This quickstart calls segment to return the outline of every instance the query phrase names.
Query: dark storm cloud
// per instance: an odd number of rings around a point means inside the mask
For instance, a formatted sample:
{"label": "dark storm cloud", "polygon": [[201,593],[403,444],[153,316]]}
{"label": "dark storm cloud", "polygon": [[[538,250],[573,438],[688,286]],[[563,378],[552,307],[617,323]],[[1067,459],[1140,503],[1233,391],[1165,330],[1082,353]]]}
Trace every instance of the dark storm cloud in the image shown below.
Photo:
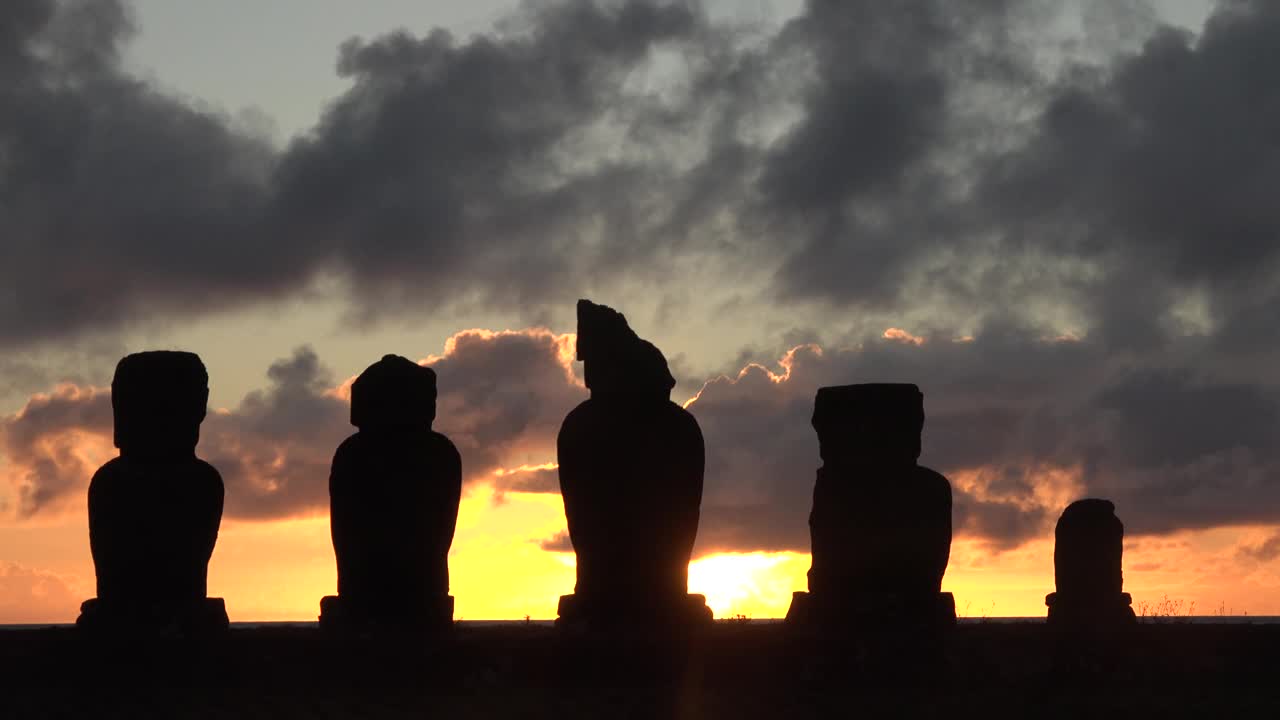
{"label": "dark storm cloud", "polygon": [[6,346],[91,328],[112,328],[149,317],[208,311],[248,297],[260,297],[296,285],[304,271],[277,240],[267,242],[262,226],[270,152],[264,143],[231,130],[226,120],[159,93],[119,70],[119,47],[132,30],[124,5],[112,0],[54,3],[47,0],[17,0],[0,5],[0,274],[0,339]]}
{"label": "dark storm cloud", "polygon": [[800,308],[933,312],[939,323],[997,315],[1010,305],[1045,325],[1044,307],[1058,307],[1120,349],[1158,346],[1178,325],[1189,296],[1198,299],[1222,346],[1271,352],[1280,339],[1269,319],[1280,306],[1275,254],[1274,157],[1276,95],[1270,51],[1280,33],[1280,14],[1271,3],[1223,2],[1201,37],[1157,25],[1141,3],[1072,2],[1094,45],[1113,53],[1128,46],[1115,34],[1151,35],[1135,52],[1078,58],[1061,71],[1046,69],[1039,55],[1063,6],[1038,0],[897,3],[817,0],[770,37],[711,22],[697,2],[576,0],[526,5],[491,33],[461,41],[442,31],[349,41],[341,49],[337,70],[351,82],[310,131],[277,152],[226,119],[159,92],[122,71],[118,55],[132,28],[121,1],[21,0],[0,8],[0,105],[0,216],[7,238],[0,267],[0,338],[19,342],[209,310],[293,292],[327,271],[348,282],[354,307],[369,316],[470,301],[536,315],[590,287],[671,277],[689,257],[715,257],[725,279],[776,268],[756,299],[782,298]]}
{"label": "dark storm cloud", "polygon": [[1273,2],[1222,2],[1199,37],[1171,28],[1161,29],[1136,52],[1107,67],[1078,72],[1060,82],[1045,107],[1030,140],[993,165],[982,196],[992,221],[1020,234],[1018,242],[1036,245],[1049,255],[1095,260],[1099,273],[1090,283],[1089,311],[1111,343],[1130,346],[1134,338],[1156,343],[1166,335],[1170,306],[1193,293],[1201,292],[1222,346],[1249,345],[1276,349],[1274,323],[1263,320],[1264,308],[1280,309],[1277,259],[1280,255],[1280,210],[1270,198],[1280,177],[1280,160],[1271,150],[1280,139],[1280,90],[1272,80],[1280,68],[1274,49],[1280,40],[1280,9]]}
{"label": "dark storm cloud", "polygon": [[315,127],[278,152],[221,116],[160,93],[122,71],[117,55],[132,30],[122,2],[27,0],[5,6],[6,70],[15,79],[1,101],[14,110],[0,126],[4,222],[12,238],[0,284],[11,300],[0,309],[0,337],[22,342],[215,309],[295,292],[322,272],[347,280],[354,306],[371,318],[431,303],[478,302],[534,315],[587,289],[625,281],[643,285],[680,272],[682,258],[712,254],[727,275],[782,262],[775,290],[786,297],[885,304],[896,296],[915,260],[937,249],[947,179],[936,169],[949,147],[967,142],[954,98],[968,86],[1021,76],[1008,38],[1011,2],[943,3],[818,2],[772,37],[709,21],[697,1],[581,0],[526,5],[491,34],[461,41],[440,30],[418,37],[403,32],[343,45],[337,69],[352,86],[332,102]]}
{"label": "dark storm cloud", "polygon": [[584,0],[525,7],[493,34],[461,42],[440,30],[419,39],[402,32],[342,46],[338,69],[352,87],[332,102],[316,127],[278,152],[225,118],[164,94],[124,72],[117,56],[133,27],[122,0],[21,0],[0,6],[0,220],[5,237],[0,263],[0,340],[18,343],[209,311],[296,291],[325,271],[350,283],[355,306],[372,314],[398,312],[411,303],[473,301],[528,308],[535,314],[549,298],[574,297],[570,284],[603,283],[661,255],[661,243],[648,233],[671,201],[657,193],[667,163],[657,151],[657,136],[632,126],[647,117],[661,138],[676,137],[692,107],[687,98],[668,101],[627,85],[659,49],[680,53],[694,76],[721,42],[695,3],[591,2]]}
{"label": "dark storm cloud", "polygon": [[813,80],[804,93],[802,120],[767,152],[759,181],[757,207],[769,220],[775,233],[792,235],[777,288],[785,296],[846,304],[884,306],[898,300],[913,266],[954,239],[959,219],[942,217],[951,186],[940,164],[976,139],[963,124],[957,95],[993,81],[1012,82],[1022,74],[1005,34],[1010,32],[1009,7],[1038,5],[994,0],[961,4],[936,0],[908,3],[885,3],[872,0],[810,0],[807,12],[783,30],[778,41],[779,54],[799,53],[811,56]]}
{"label": "dark storm cloud", "polygon": [[383,303],[475,297],[506,306],[572,296],[572,286],[588,273],[635,273],[628,256],[650,257],[660,239],[635,235],[649,223],[640,212],[654,177],[650,159],[608,157],[615,133],[592,136],[593,125],[629,123],[645,101],[624,88],[630,74],[642,66],[655,46],[682,47],[711,35],[695,5],[634,2],[600,4],[577,1],[548,6],[527,5],[512,23],[518,32],[461,43],[442,30],[419,39],[401,32],[366,43],[352,40],[343,49],[338,70],[353,81],[353,88],[331,105],[315,132],[291,145],[279,169],[282,214],[302,220],[301,232],[333,248],[363,298]]}
{"label": "dark storm cloud", "polygon": [[[826,306],[886,309],[963,308],[978,316],[1030,299],[1067,305],[1121,344],[1159,342],[1171,306],[1185,290],[1202,290],[1227,339],[1256,344],[1275,300],[1271,154],[1252,151],[1273,141],[1266,51],[1277,30],[1276,9],[1264,4],[1227,2],[1199,38],[1160,28],[1138,52],[1046,73],[1033,52],[1054,15],[1042,0],[894,3],[816,0],[773,36],[750,44],[741,28],[713,25],[696,2],[574,0],[525,6],[490,34],[461,41],[442,31],[347,42],[337,68],[351,82],[310,131],[277,152],[220,117],[160,93],[121,71],[117,55],[132,30],[122,4],[21,0],[3,8],[6,119],[0,122],[6,234],[0,336],[21,341],[212,309],[292,292],[325,271],[349,281],[355,306],[371,317],[432,303],[471,301],[536,314],[590,286],[657,281],[692,253],[722,255],[722,268],[779,268],[765,294]],[[1080,0],[1086,27],[1147,31],[1149,12]],[[665,66],[666,84],[651,89]]]}

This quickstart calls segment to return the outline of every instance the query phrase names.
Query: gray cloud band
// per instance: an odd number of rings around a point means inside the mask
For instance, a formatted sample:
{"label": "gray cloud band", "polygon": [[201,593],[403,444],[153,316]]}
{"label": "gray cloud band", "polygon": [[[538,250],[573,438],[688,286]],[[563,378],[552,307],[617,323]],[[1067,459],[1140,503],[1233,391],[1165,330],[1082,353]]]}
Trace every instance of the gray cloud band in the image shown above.
{"label": "gray cloud band", "polygon": [[[334,450],[355,429],[349,425],[349,406],[312,350],[303,348],[269,367],[267,388],[247,394],[233,410],[209,413],[201,429],[200,455],[220,470],[226,484],[226,510],[229,516],[247,519],[270,519],[324,511],[328,506],[328,473]],[[442,379],[437,429],[447,433],[462,452],[467,482],[489,481],[496,470],[520,466],[531,459],[545,463],[563,417],[586,393],[567,372],[559,345],[565,341],[544,330],[519,333],[461,333],[453,338],[446,354],[430,363]],[[95,467],[87,466],[79,449],[87,436],[103,449],[110,448],[112,418],[109,391],[68,387],[31,400],[21,412],[0,420],[0,453],[9,465],[0,471],[15,491],[18,515],[31,516],[80,500]]]}
{"label": "gray cloud band", "polygon": [[[1067,502],[1083,495],[1105,495],[1123,508],[1127,527],[1134,535],[1227,525],[1280,523],[1280,453],[1271,440],[1280,432],[1280,396],[1178,369],[1135,371],[1118,365],[1102,379],[1093,377],[1101,349],[1081,341],[1006,335],[966,339],[876,340],[848,349],[802,346],[789,353],[773,371],[756,365],[708,382],[689,407],[702,427],[707,446],[707,476],[698,551],[805,550],[808,546],[807,519],[819,454],[809,419],[816,388],[840,382],[927,377],[924,463],[948,473],[956,484],[955,521],[958,533],[1006,549],[1044,535]],[[542,331],[495,333],[470,331],[455,336],[445,353],[431,362],[441,380],[437,428],[451,436],[462,453],[466,482],[491,484],[498,493],[556,492],[555,437],[564,414],[586,395],[570,368],[565,337]],[[267,519],[324,511],[332,450],[350,431],[347,406],[311,351],[304,349],[270,367],[268,388],[248,394],[236,408],[208,415],[198,452],[221,470],[227,481],[227,511],[233,517]],[[111,418],[108,393],[68,388],[33,400],[21,413],[0,420],[0,450],[10,465],[3,472],[21,500],[20,513],[31,516],[80,499],[93,468],[85,466],[77,449],[87,435],[109,448]],[[988,358],[1015,349],[1023,356],[1045,356],[1017,379],[1016,391],[998,392],[986,385],[1008,381],[987,365]]]}

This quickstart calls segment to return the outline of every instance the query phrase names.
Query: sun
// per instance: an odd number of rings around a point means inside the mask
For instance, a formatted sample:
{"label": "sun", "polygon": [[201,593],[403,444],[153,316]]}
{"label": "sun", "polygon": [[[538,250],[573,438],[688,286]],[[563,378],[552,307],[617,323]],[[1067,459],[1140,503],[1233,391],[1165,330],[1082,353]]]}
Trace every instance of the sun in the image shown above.
{"label": "sun", "polygon": [[785,616],[793,592],[807,588],[806,573],[810,564],[809,555],[793,553],[747,553],[743,554],[719,554],[700,558],[689,565],[689,592],[705,594],[709,606],[718,619],[740,615],[752,618],[779,618]]}

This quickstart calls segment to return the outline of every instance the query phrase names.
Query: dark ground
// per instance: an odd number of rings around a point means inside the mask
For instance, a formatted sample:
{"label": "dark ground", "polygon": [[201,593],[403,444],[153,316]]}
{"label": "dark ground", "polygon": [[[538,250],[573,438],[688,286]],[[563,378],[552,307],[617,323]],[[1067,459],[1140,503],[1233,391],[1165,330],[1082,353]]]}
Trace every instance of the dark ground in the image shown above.
{"label": "dark ground", "polygon": [[1280,625],[1143,624],[1121,635],[1056,636],[1043,624],[976,624],[955,628],[936,667],[906,634],[885,629],[878,644],[836,637],[799,638],[779,624],[721,622],[700,637],[669,644],[648,633],[624,633],[597,640],[571,639],[546,626],[520,624],[458,628],[451,641],[388,643],[327,637],[309,627],[234,629],[225,639],[199,648],[170,642],[89,643],[70,628],[0,631],[0,717],[219,717],[270,718],[425,717],[707,717],[909,716],[1067,718],[1280,717]]}

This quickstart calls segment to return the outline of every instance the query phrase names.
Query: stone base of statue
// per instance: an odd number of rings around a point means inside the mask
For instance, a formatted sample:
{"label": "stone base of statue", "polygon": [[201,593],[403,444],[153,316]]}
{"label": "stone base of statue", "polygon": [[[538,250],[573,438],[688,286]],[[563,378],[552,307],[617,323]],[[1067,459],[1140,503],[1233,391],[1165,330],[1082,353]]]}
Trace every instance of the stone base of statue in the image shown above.
{"label": "stone base of statue", "polygon": [[557,627],[567,629],[664,628],[676,631],[690,630],[711,625],[713,621],[713,613],[707,605],[705,596],[700,594],[685,594],[664,598],[658,597],[596,598],[579,594],[572,594],[559,597]]}
{"label": "stone base of statue", "polygon": [[1111,627],[1136,624],[1136,616],[1132,608],[1132,599],[1130,593],[1119,593],[1103,598],[1092,597],[1074,598],[1055,591],[1047,595],[1045,601],[1048,608],[1047,623],[1051,626],[1071,628],[1098,627]]}
{"label": "stone base of statue", "polygon": [[[713,627],[713,614],[702,595],[680,593],[621,597],[611,594],[607,597],[591,597],[578,593],[560,597],[554,642],[559,665],[555,672],[568,686],[596,691],[601,687],[677,687],[693,673],[709,630]],[[661,712],[657,716],[667,717],[675,713]]]}
{"label": "stone base of statue", "polygon": [[872,592],[835,595],[817,594],[801,591],[793,593],[793,599],[786,616],[786,623],[797,628],[809,627],[822,628],[873,625],[909,626],[945,630],[957,624],[954,597],[950,592],[908,594],[904,593]]}
{"label": "stone base of statue", "polygon": [[1055,592],[1045,597],[1048,610],[1047,624],[1052,636],[1052,672],[1060,678],[1093,679],[1112,676],[1131,661],[1127,652],[1134,639],[1129,629],[1137,629],[1137,620],[1131,605],[1131,596],[1127,593],[1110,593],[1099,598],[1096,593],[1081,597]]}
{"label": "stone base of statue", "polygon": [[94,598],[82,603],[80,614],[76,621],[77,630],[96,635],[118,635],[131,636],[144,635],[181,637],[208,636],[226,632],[230,626],[223,598],[207,598],[184,605],[123,603]]}
{"label": "stone base of statue", "polygon": [[451,594],[427,598],[395,608],[373,607],[338,596],[324,596],[320,602],[319,627],[324,631],[351,634],[379,634],[383,632],[440,632],[453,628],[454,598]]}
{"label": "stone base of statue", "polygon": [[956,621],[954,597],[946,592],[902,593],[829,593],[795,592],[785,622],[813,663],[811,670],[817,683],[844,686],[852,677],[868,683],[911,684],[942,682],[948,675],[947,647]]}

